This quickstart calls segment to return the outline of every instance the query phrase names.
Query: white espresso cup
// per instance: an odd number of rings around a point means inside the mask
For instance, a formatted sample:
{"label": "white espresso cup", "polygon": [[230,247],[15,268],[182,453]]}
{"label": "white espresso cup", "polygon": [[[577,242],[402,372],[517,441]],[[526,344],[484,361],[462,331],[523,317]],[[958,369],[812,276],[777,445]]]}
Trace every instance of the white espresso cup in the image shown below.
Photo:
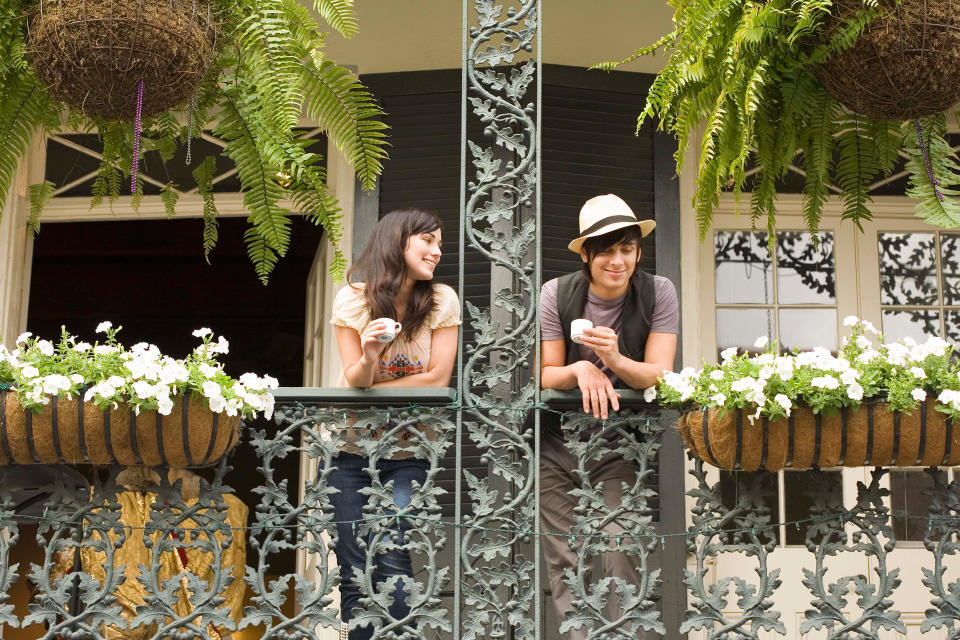
{"label": "white espresso cup", "polygon": [[390,342],[394,340],[400,332],[402,328],[402,324],[389,318],[379,318],[373,322],[383,323],[385,327],[385,332],[377,336],[377,341],[385,343]]}
{"label": "white espresso cup", "polygon": [[582,344],[583,333],[587,329],[592,329],[593,325],[592,321],[582,318],[571,321],[571,340],[575,343]]}

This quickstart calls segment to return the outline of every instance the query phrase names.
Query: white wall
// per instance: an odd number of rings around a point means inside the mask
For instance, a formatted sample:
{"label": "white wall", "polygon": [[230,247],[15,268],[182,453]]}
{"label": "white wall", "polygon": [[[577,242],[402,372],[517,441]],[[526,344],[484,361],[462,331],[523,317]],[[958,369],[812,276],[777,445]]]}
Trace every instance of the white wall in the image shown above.
{"label": "white wall", "polygon": [[[357,0],[356,5],[360,32],[350,41],[335,33],[328,35],[326,53],[339,63],[356,66],[360,74],[415,70],[459,68],[462,54],[462,2],[454,0],[406,0],[390,2],[379,0]],[[672,26],[673,9],[661,0],[543,0],[543,24],[541,33],[544,63],[587,67],[601,61],[620,60],[669,32]],[[622,70],[641,72],[655,72],[662,66],[663,56],[643,58],[626,66]]]}

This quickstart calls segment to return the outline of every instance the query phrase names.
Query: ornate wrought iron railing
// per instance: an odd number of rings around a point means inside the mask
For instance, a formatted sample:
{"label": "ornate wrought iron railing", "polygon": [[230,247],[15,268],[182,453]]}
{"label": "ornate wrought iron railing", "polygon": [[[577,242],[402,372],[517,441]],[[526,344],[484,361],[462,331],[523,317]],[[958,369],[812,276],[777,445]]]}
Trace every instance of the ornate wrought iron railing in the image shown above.
{"label": "ornate wrought iron railing", "polygon": [[[7,629],[33,626],[37,638],[217,638],[241,631],[246,637],[311,638],[341,633],[339,594],[347,581],[361,594],[351,628],[379,638],[471,638],[479,617],[497,637],[557,637],[560,631],[591,638],[634,638],[643,633],[673,637],[696,630],[711,638],[759,638],[763,632],[786,633],[783,615],[771,605],[782,582],[772,556],[778,552],[778,520],[768,506],[776,485],[761,473],[742,481],[737,499],[725,498],[719,483],[709,483],[702,462],[692,466],[689,496],[695,501],[688,529],[666,529],[659,517],[663,501],[683,501],[685,491],[653,482],[667,425],[636,393],[624,392],[622,411],[601,422],[583,414],[577,392],[543,392],[541,414],[559,416],[563,433],[557,444],[571,456],[576,506],[564,531],[548,528],[532,513],[511,512],[511,519],[483,520],[493,500],[517,491],[498,474],[509,457],[520,470],[530,463],[506,440],[484,460],[485,473],[457,466],[470,431],[455,421],[463,406],[453,389],[350,390],[346,389],[284,389],[278,395],[277,424],[248,428],[239,445],[255,452],[259,469],[231,468],[232,457],[213,469],[169,474],[167,469],[88,469],[42,465],[0,468],[0,619]],[[893,596],[902,579],[890,561],[896,542],[882,478],[887,471],[877,468],[850,505],[819,470],[805,472],[813,505],[803,522],[809,561],[802,580],[810,599],[800,632],[825,628],[829,637],[879,638],[882,628],[907,633]],[[924,541],[928,562],[919,588],[930,594],[923,630],[943,628],[951,638],[960,632],[960,606],[948,567],[960,548],[960,487],[941,470],[928,470],[934,482]],[[564,579],[572,601],[564,619],[540,627],[530,618],[538,592],[510,590],[510,579],[535,561],[529,547],[538,538],[546,556],[567,550],[577,559]],[[351,446],[362,453],[362,474],[369,480],[355,518],[336,520],[333,507],[338,491],[330,478]],[[662,551],[672,540],[687,543],[689,604],[662,599]],[[609,485],[587,470],[591,463],[612,454],[631,461],[635,470],[611,501]],[[873,576],[827,573],[833,559],[847,552],[871,560]],[[335,566],[333,549],[346,535],[357,540],[363,558],[349,573]],[[745,559],[743,575],[714,581],[708,566],[722,554],[738,554]],[[409,554],[415,567],[412,577],[397,578],[380,574],[384,554]],[[422,473],[403,493],[391,468],[399,460],[417,460]],[[605,558],[611,556],[630,558],[637,571],[627,578],[610,573]],[[491,566],[501,557],[502,583],[492,568],[470,580],[452,578],[469,575],[477,558]],[[239,497],[228,484],[253,475],[253,491]],[[451,465],[465,479],[461,493],[442,471]],[[682,624],[665,624],[671,606],[687,610]],[[300,481],[282,477],[285,460],[296,460]],[[291,550],[301,557],[295,569],[279,559]],[[492,580],[484,592],[476,587],[482,578]],[[543,442],[541,455],[557,455]],[[397,609],[398,596],[409,606]]]}

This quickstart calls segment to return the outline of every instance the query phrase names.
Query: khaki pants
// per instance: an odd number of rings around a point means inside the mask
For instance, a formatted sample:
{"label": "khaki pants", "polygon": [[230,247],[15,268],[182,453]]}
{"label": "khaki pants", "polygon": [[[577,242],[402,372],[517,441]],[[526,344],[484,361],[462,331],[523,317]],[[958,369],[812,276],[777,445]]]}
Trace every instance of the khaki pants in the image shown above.
{"label": "khaki pants", "polygon": [[[541,440],[540,479],[540,503],[541,531],[546,532],[571,532],[574,524],[574,508],[579,501],[571,492],[582,485],[575,474],[577,463],[565,446],[562,435],[558,428],[544,427]],[[559,624],[566,619],[566,612],[571,609],[574,596],[565,581],[565,571],[569,569],[576,573],[581,559],[577,550],[583,539],[574,540],[572,550],[569,537],[548,535],[541,538],[549,580]],[[588,465],[591,485],[603,481],[604,503],[609,510],[619,508],[622,496],[621,481],[632,487],[636,479],[636,466],[616,453],[612,453]],[[629,584],[639,584],[639,575],[634,559],[624,553],[608,552],[596,558],[584,559],[585,583],[588,587],[603,578],[609,576],[622,578]],[[622,615],[616,594],[612,588],[607,598],[606,620],[615,620]],[[570,640],[583,640],[587,635],[585,627],[568,631],[564,636]],[[624,532],[620,526],[613,524],[605,528],[605,533],[615,536]],[[592,570],[595,559],[599,560],[601,576]],[[643,638],[643,630],[637,630],[636,637]]]}

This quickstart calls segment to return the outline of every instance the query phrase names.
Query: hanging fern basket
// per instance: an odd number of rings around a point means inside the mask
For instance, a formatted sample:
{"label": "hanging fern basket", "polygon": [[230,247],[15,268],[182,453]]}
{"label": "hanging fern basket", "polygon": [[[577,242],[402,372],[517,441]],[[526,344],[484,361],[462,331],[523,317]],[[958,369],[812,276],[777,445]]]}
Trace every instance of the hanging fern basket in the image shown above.
{"label": "hanging fern basket", "polygon": [[[960,101],[960,3],[955,0],[903,0],[898,4],[892,0],[880,0],[880,5],[887,13],[873,20],[850,48],[835,54],[819,68],[818,75],[829,93],[851,111],[881,120],[910,120],[942,112]],[[828,38],[848,18],[864,8],[863,0],[836,0],[832,22],[824,29]]]}
{"label": "hanging fern basket", "polygon": [[759,470],[776,471],[784,468],[801,469],[847,466],[952,466],[960,463],[960,427],[935,409],[935,401],[927,400],[910,414],[891,412],[885,402],[866,403],[855,409],[845,409],[834,415],[815,414],[807,407],[797,407],[788,419],[772,421],[757,419],[752,424],[744,411],[730,410],[722,415],[717,409],[689,411],[681,415],[677,425],[688,449],[705,462],[723,469],[752,471]]}
{"label": "hanging fern basket", "polygon": [[149,117],[181,103],[193,95],[208,69],[216,43],[216,25],[210,6],[201,0],[41,0],[29,23],[28,55],[39,80],[47,86],[51,96],[93,118],[111,121],[133,121],[137,114],[137,90],[140,79],[144,81],[142,116]]}

